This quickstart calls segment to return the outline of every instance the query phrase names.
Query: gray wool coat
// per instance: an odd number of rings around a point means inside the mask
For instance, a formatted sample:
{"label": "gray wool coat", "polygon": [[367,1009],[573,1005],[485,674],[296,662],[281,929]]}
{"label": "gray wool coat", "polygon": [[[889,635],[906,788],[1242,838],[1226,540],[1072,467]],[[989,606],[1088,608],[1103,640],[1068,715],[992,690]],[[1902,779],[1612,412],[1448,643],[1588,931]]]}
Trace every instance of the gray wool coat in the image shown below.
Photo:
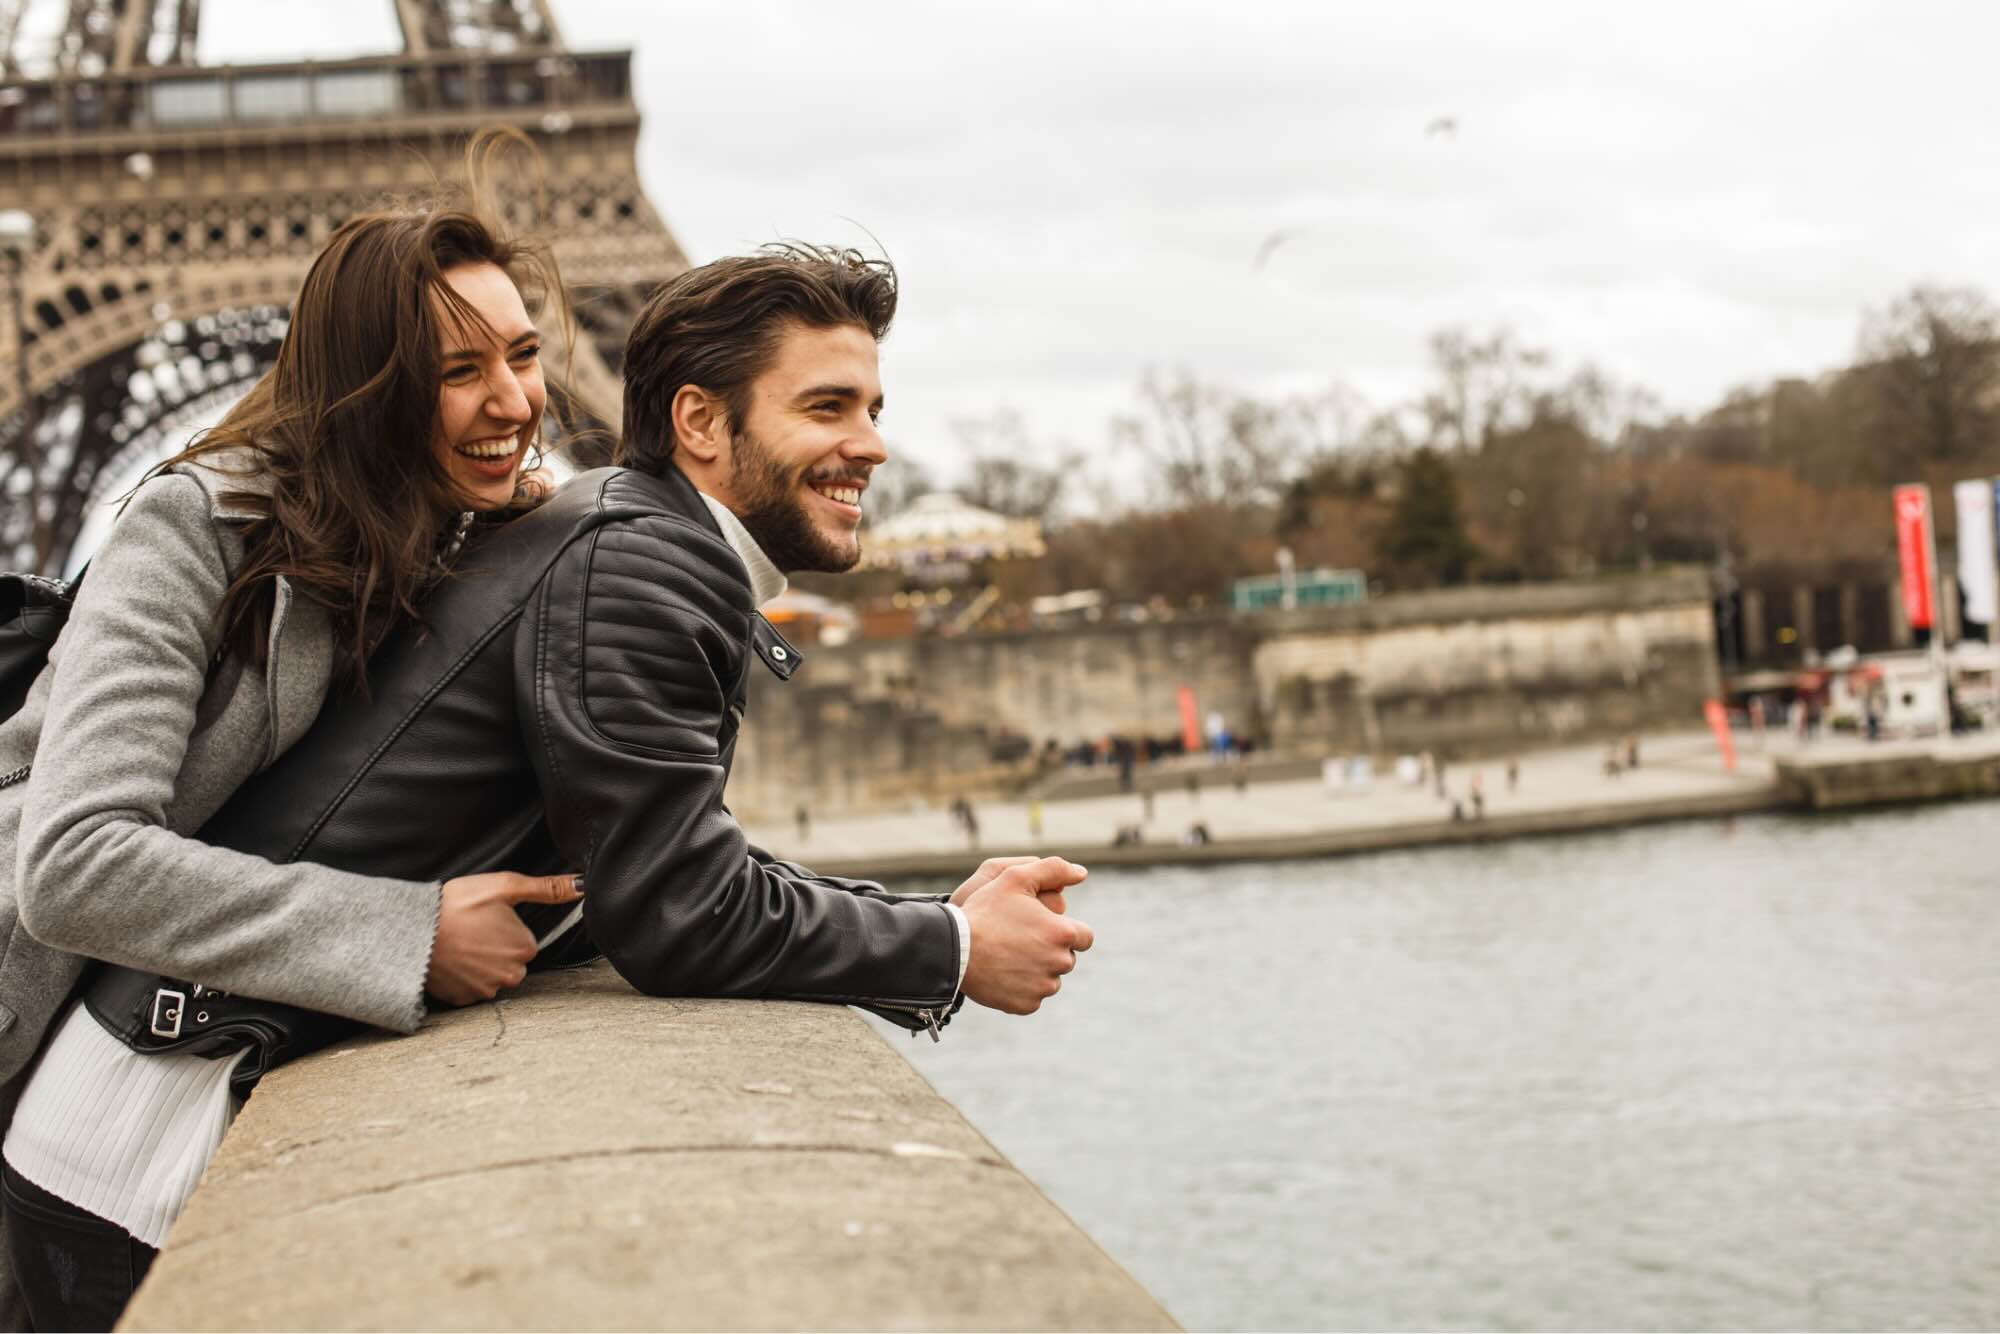
{"label": "gray wool coat", "polygon": [[[253,516],[229,505],[228,492],[259,490],[256,477],[185,466],[140,486],[94,557],[70,620],[20,710],[0,726],[0,775],[31,766],[26,779],[0,791],[0,1130],[10,1120],[24,1074],[89,957],[346,1016],[405,1033],[418,1027],[440,903],[438,883],[372,878],[305,864],[285,865],[205,845],[189,837],[238,788],[300,738],[317,715],[331,680],[335,656],[329,617],[278,580],[266,671],[229,654],[219,660],[221,598],[242,558],[240,524]],[[12,1282],[0,1286],[0,1323],[9,1314]]]}

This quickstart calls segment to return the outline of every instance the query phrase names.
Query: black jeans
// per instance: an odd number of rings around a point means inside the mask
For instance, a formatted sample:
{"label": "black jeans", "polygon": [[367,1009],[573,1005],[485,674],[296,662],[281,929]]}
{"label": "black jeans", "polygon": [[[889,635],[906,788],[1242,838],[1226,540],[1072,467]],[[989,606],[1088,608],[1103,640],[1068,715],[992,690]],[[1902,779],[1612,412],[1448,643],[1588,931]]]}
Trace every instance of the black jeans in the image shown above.
{"label": "black jeans", "polygon": [[42,1334],[58,1331],[108,1331],[118,1319],[157,1252],[116,1225],[55,1196],[19,1175],[11,1166],[0,1164],[0,1209],[4,1209],[7,1249],[35,1330]]}

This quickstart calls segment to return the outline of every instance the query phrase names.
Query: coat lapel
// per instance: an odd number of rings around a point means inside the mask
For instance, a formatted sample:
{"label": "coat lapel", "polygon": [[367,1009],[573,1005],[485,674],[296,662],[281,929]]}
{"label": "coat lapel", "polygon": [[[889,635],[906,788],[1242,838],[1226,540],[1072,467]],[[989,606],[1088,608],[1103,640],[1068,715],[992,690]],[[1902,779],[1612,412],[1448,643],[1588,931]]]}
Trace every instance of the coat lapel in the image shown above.
{"label": "coat lapel", "polygon": [[320,607],[309,600],[296,599],[289,581],[280,575],[276,580],[265,677],[271,723],[267,764],[293,745],[313,723],[323,703],[334,660],[330,621]]}

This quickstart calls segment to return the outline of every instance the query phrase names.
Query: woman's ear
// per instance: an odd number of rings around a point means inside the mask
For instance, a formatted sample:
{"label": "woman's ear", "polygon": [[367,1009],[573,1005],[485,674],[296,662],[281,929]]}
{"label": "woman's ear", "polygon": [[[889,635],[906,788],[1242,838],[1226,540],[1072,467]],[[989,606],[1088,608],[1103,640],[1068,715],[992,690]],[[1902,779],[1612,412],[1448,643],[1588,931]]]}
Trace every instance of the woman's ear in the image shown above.
{"label": "woman's ear", "polygon": [[677,391],[670,406],[670,420],[675,446],[703,464],[713,464],[722,456],[728,434],[726,407],[721,399],[696,385],[683,385]]}

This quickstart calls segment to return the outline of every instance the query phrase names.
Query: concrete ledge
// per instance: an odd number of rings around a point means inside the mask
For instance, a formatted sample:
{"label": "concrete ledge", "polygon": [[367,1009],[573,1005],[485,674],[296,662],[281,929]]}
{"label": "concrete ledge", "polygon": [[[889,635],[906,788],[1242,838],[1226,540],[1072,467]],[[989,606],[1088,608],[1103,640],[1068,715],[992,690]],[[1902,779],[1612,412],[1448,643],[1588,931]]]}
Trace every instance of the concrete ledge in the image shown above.
{"label": "concrete ledge", "polygon": [[940,1097],[855,1013],[838,1007],[772,1002],[670,1001],[641,997],[601,966],[534,978],[514,999],[434,1017],[414,1038],[364,1037],[273,1073],[249,1101],[120,1326],[124,1329],[1174,1329],[1170,1316]]}

